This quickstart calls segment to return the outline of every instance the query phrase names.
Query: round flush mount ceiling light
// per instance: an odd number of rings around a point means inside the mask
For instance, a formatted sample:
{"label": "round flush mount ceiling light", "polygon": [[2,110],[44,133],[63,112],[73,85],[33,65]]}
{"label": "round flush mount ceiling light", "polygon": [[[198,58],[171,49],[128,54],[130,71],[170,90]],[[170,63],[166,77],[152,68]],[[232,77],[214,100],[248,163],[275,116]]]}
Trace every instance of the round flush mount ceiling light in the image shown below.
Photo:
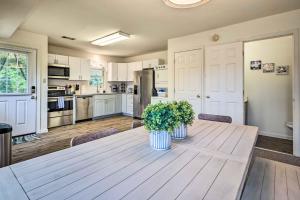
{"label": "round flush mount ceiling light", "polygon": [[210,1],[211,0],[162,0],[165,4],[171,7],[176,8],[190,8],[202,5]]}

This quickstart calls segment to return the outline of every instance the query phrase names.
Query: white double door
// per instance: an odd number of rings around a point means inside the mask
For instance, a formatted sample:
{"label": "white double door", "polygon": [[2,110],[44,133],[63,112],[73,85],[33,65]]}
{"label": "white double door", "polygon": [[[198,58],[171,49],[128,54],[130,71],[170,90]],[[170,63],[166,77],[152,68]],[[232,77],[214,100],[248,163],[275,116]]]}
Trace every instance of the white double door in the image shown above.
{"label": "white double door", "polygon": [[214,46],[206,48],[205,53],[205,113],[221,115],[224,115],[232,117],[233,123],[240,124],[244,124],[244,106],[243,89],[244,85],[243,80],[243,43],[241,42],[234,43]]}
{"label": "white double door", "polygon": [[[37,105],[36,94],[36,51],[32,50],[31,52],[30,50],[22,52],[24,50],[16,50],[8,49],[6,51],[16,55],[20,54],[19,53],[27,55],[22,58],[26,58],[27,66],[21,65],[24,67],[23,72],[24,72],[22,78],[26,79],[25,80],[26,89],[21,91],[11,89],[7,93],[3,92],[3,87],[9,87],[4,84],[1,85],[2,93],[0,93],[0,123],[6,123],[12,125],[13,129],[13,136],[22,135],[36,132],[36,109]],[[8,82],[15,78],[7,76],[9,77],[6,77]],[[11,70],[4,67],[2,70]],[[9,67],[14,67],[11,65],[3,65]],[[0,51],[5,51],[0,48]],[[3,75],[1,78],[3,79]]]}
{"label": "white double door", "polygon": [[233,44],[220,45],[208,47],[205,50],[205,67],[203,67],[204,63],[203,54],[204,56],[203,49],[194,50],[175,53],[175,100],[186,100],[191,103],[196,114],[202,113],[231,116],[234,123],[243,124],[244,120],[243,103],[243,43],[231,43]]}
{"label": "white double door", "polygon": [[203,61],[203,49],[199,49],[197,50],[187,51],[175,53],[175,100],[187,100],[193,107],[195,114],[199,114],[202,110],[202,87]]}

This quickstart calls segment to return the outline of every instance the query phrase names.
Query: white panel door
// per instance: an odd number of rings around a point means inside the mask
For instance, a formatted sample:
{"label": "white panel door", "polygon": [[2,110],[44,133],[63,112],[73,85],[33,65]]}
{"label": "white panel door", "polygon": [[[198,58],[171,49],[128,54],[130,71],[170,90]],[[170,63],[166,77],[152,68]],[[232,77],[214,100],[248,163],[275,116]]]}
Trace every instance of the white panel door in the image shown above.
{"label": "white panel door", "polygon": [[205,63],[206,61],[205,70],[205,113],[211,114],[224,115],[231,116],[234,123],[240,124],[244,124],[243,95],[243,45],[241,42],[207,47],[205,51]]}
{"label": "white panel door", "polygon": [[32,50],[18,49],[5,49],[0,47],[0,54],[1,58],[0,69],[0,123],[6,123],[10,124],[13,128],[12,136],[22,135],[36,132],[36,51]]}
{"label": "white panel door", "polygon": [[203,52],[202,48],[197,50],[194,50],[182,52],[175,53],[175,100],[187,100],[193,107],[195,114],[198,115],[202,110],[202,86],[203,56]]}

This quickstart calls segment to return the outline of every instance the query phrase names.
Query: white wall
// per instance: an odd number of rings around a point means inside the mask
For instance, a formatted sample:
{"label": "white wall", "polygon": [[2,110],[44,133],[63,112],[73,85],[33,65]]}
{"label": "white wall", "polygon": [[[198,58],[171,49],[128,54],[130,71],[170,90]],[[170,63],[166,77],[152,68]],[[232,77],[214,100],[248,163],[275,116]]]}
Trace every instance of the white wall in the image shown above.
{"label": "white wall", "polygon": [[157,52],[149,53],[136,56],[124,58],[124,62],[132,62],[146,60],[153,59],[157,59],[155,58],[162,59],[166,65],[168,61],[167,57],[168,53],[168,51],[159,51]]}
{"label": "white wall", "polygon": [[[286,127],[285,123],[288,121],[292,121],[293,114],[292,109],[292,74],[291,70],[293,63],[293,36],[287,36],[283,37],[245,43],[244,50],[244,68],[245,76],[244,80],[245,86],[245,94],[248,98],[248,124],[260,127],[259,128],[260,134],[288,139],[292,139],[292,131]],[[290,73],[287,75],[276,75],[276,73],[263,73],[262,70],[250,70],[250,61],[254,61],[256,60],[260,60],[264,63],[275,63],[275,66],[284,65],[290,65]]]}
{"label": "white wall", "polygon": [[37,106],[37,133],[47,132],[47,75],[47,71],[48,37],[44,35],[33,33],[21,30],[17,30],[10,39],[0,39],[0,43],[17,46],[27,48],[37,49]]}
{"label": "white wall", "polygon": [[[242,41],[247,41],[255,39],[260,39],[280,34],[292,33],[295,34],[295,65],[294,74],[296,82],[292,84],[296,86],[294,89],[294,113],[293,120],[299,122],[300,120],[300,71],[298,63],[300,41],[299,39],[300,35],[299,31],[300,25],[300,9],[296,10],[271,16],[266,17],[241,23],[220,28],[199,33],[171,39],[168,40],[168,57],[169,79],[169,96],[174,98],[174,53],[180,51],[202,48],[206,46]],[[294,143],[294,154],[300,157],[300,128],[299,124],[294,124],[293,145]],[[211,38],[215,34],[219,34],[221,39],[217,42],[213,42]]]}
{"label": "white wall", "polygon": [[[69,56],[78,57],[96,60],[97,61],[103,65],[105,69],[104,72],[105,72],[104,77],[104,87],[99,91],[103,90],[110,91],[109,85],[106,80],[107,76],[106,75],[107,62],[124,62],[124,58],[120,57],[105,56],[96,54],[91,54],[91,53],[80,50],[73,49],[62,47],[51,45],[49,45],[48,49],[49,53]],[[49,80],[49,85],[63,85],[72,84],[70,85],[80,84],[80,88],[81,94],[87,94],[96,93],[97,89],[96,87],[90,86],[88,81],[74,81],[54,80]]]}

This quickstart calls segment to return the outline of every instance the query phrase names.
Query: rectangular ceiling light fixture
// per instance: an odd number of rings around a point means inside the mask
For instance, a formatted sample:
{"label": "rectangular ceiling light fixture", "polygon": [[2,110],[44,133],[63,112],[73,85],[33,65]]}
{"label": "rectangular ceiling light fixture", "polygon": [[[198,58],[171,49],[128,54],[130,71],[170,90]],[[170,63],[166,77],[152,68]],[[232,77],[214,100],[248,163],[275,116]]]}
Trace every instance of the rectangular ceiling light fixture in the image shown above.
{"label": "rectangular ceiling light fixture", "polygon": [[104,46],[120,41],[125,40],[130,38],[130,35],[126,33],[120,31],[115,33],[114,33],[103,37],[95,40],[91,42],[91,44],[100,46]]}

